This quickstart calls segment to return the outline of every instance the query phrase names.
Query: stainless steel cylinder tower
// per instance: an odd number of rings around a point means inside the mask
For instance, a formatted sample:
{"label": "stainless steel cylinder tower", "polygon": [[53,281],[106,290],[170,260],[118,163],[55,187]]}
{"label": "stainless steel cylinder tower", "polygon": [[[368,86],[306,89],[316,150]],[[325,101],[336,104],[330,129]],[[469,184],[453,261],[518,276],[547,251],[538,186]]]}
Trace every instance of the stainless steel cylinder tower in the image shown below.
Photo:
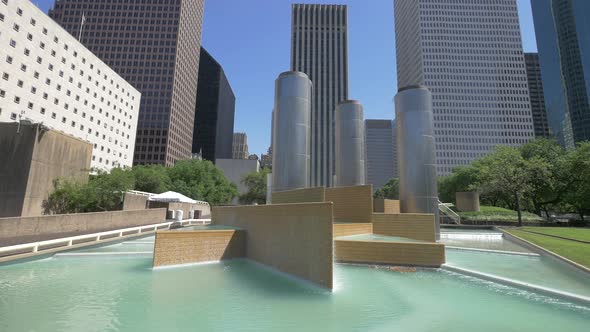
{"label": "stainless steel cylinder tower", "polygon": [[275,83],[275,97],[273,127],[273,162],[272,183],[273,191],[282,191],[309,187],[310,179],[310,133],[312,83],[305,73],[289,71],[280,74]]}
{"label": "stainless steel cylinder tower", "polygon": [[399,185],[400,213],[433,213],[435,217],[437,239],[439,238],[440,228],[438,214],[438,202],[437,181],[435,159],[435,144],[432,105],[432,96],[429,90],[422,86],[408,86],[399,90],[395,98],[396,116],[397,142]]}
{"label": "stainless steel cylinder tower", "polygon": [[365,182],[365,159],[364,128],[363,108],[359,101],[351,100],[341,102],[337,107],[335,114],[335,169],[336,167],[335,182],[335,186],[348,186],[363,185]]}

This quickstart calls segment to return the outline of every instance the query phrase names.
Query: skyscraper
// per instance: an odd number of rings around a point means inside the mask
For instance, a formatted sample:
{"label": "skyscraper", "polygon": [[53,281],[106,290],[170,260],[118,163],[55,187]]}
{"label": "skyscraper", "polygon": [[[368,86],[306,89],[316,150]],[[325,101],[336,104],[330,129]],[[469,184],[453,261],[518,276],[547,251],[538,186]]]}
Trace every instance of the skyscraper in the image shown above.
{"label": "skyscraper", "polygon": [[235,105],[235,97],[229,82],[220,64],[202,47],[200,53],[196,111],[195,114],[193,138],[192,153],[202,153],[202,158],[213,162],[217,159],[232,159],[233,132]]}
{"label": "skyscraper", "polygon": [[529,92],[532,112],[535,137],[551,137],[550,133],[545,106],[543,87],[539,63],[539,58],[537,53],[525,53],[525,59]]}
{"label": "skyscraper", "polygon": [[[136,131],[141,95],[137,90],[57,24],[31,2],[23,0],[0,3],[0,40],[7,42],[0,50],[0,76],[0,122],[17,122],[21,120],[30,120],[93,144],[91,163],[91,168],[108,171],[115,167],[132,167]],[[0,165],[3,161],[5,155],[0,155]]]}
{"label": "skyscraper", "polygon": [[311,163],[310,186],[332,186],[335,169],[335,130],[334,123],[336,106],[341,102],[348,99],[348,42],[347,19],[347,5],[294,4],[292,8],[291,55],[291,70],[306,73],[313,84],[313,93],[311,117]]}
{"label": "skyscraper", "polygon": [[147,164],[156,163],[171,165],[177,160],[191,157],[201,35],[204,0],[183,0],[171,1],[155,0],[136,2],[125,0],[57,0],[49,15],[73,36],[80,36],[80,42],[132,85],[142,93],[134,158],[134,164]]}
{"label": "skyscraper", "polygon": [[395,154],[395,140],[393,122],[390,120],[371,120],[369,119],[365,121],[365,129],[366,159],[365,157],[366,168],[367,184],[372,184],[374,192],[380,188],[392,178],[397,177],[397,168]]}
{"label": "skyscraper", "polygon": [[247,140],[247,136],[246,133],[234,133],[233,135],[232,152],[232,159],[248,159],[249,155]]}
{"label": "skyscraper", "polygon": [[553,133],[564,146],[570,148],[577,142],[590,139],[590,106],[589,102],[590,88],[590,22],[587,17],[590,12],[590,1],[584,0],[531,0],[542,77],[545,101],[549,125]]}
{"label": "skyscraper", "polygon": [[469,0],[396,0],[394,4],[395,16],[398,86],[424,85],[432,92],[435,131],[437,171],[439,175],[449,174],[454,167],[468,164],[475,159],[484,155],[499,145],[518,146],[533,138],[534,134],[516,0],[480,0],[476,2]]}

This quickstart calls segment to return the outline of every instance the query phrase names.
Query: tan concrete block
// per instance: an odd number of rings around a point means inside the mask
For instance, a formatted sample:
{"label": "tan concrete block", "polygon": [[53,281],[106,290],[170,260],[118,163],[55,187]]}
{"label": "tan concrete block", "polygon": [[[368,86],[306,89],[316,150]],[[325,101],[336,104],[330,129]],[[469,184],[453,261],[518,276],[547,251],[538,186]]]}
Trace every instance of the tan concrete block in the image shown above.
{"label": "tan concrete block", "polygon": [[322,187],[314,187],[316,188],[311,188],[292,190],[288,191],[274,192],[272,194],[272,204],[302,203],[311,202],[325,202],[325,196],[326,188]]}
{"label": "tan concrete block", "polygon": [[358,241],[334,240],[335,252],[335,260],[345,262],[402,265],[437,267],[445,263],[445,252],[443,244],[435,243],[390,242],[374,241]]}
{"label": "tan concrete block", "polygon": [[369,234],[373,233],[372,223],[333,223],[333,229],[334,237],[354,235],[363,234]]}
{"label": "tan concrete block", "polygon": [[153,267],[156,267],[213,261],[242,257],[245,257],[245,231],[239,230],[197,230],[193,231],[157,231],[154,249]]}
{"label": "tan concrete block", "polygon": [[432,214],[415,214],[411,213],[397,214],[387,214],[373,213],[373,233],[384,235],[402,237],[423,241],[436,242],[434,215]]}
{"label": "tan concrete block", "polygon": [[398,214],[400,213],[400,204],[399,200],[381,199],[377,198],[379,199],[374,199],[374,212],[377,213]]}
{"label": "tan concrete block", "polygon": [[214,207],[212,213],[212,223],[233,226],[246,230],[246,254],[248,258],[281,271],[301,278],[331,289],[333,284],[332,274],[333,264],[333,246],[332,203],[303,203],[299,204],[280,204],[253,206],[221,207]]}
{"label": "tan concrete block", "polygon": [[326,188],[326,197],[325,201],[334,202],[334,222],[349,222],[362,223],[371,222],[372,218],[373,208],[372,185],[365,185],[363,186],[340,187],[332,188]]}

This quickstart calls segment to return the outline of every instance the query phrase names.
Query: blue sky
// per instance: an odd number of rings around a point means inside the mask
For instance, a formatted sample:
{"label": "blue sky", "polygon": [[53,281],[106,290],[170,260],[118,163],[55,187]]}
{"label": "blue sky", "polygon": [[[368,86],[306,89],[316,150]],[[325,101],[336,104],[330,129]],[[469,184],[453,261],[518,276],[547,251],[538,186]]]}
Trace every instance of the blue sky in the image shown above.
{"label": "blue sky", "polygon": [[[248,136],[250,153],[260,154],[267,151],[270,141],[270,121],[274,95],[274,80],[280,73],[289,69],[290,53],[290,13],[292,0],[206,0],[202,44],[223,66],[236,96],[236,107],[234,131],[245,131]],[[295,3],[349,4],[349,64],[350,98],[360,100],[364,106],[366,119],[392,119],[394,115],[393,97],[396,91],[395,40],[393,14],[393,0],[316,0],[312,1],[300,0]],[[536,51],[536,44],[529,0],[518,0],[524,51]],[[53,4],[53,0],[32,1],[45,10]]]}

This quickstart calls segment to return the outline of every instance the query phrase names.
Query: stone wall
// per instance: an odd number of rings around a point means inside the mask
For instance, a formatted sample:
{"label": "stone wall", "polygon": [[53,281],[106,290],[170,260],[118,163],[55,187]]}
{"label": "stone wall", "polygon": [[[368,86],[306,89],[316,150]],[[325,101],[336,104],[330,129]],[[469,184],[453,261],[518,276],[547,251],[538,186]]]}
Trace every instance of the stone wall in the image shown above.
{"label": "stone wall", "polygon": [[124,196],[123,206],[123,210],[137,210],[146,209],[147,207],[148,196],[147,195],[143,195],[126,192]]}
{"label": "stone wall", "polygon": [[45,129],[38,125],[28,125],[24,124],[18,127],[18,123],[0,123],[0,217],[34,216],[43,215],[42,203],[54,189],[53,180],[62,177],[70,177],[87,182],[90,165],[92,150],[92,144],[57,131]]}
{"label": "stone wall", "polygon": [[464,212],[476,212],[480,211],[480,207],[479,194],[478,192],[456,192],[456,206],[459,211]]}
{"label": "stone wall", "polygon": [[253,206],[225,207],[214,207],[212,213],[212,223],[232,226],[246,230],[246,256],[250,259],[278,270],[312,282],[324,287],[331,289],[333,285],[332,273],[333,269],[333,248],[332,203],[306,203],[302,204],[280,204]]}
{"label": "stone wall", "polygon": [[100,232],[137,226],[155,224],[165,222],[166,209],[152,209],[148,210],[120,211],[74,214],[52,215],[33,217],[24,217],[0,218],[0,247],[66,237]]}
{"label": "stone wall", "polygon": [[372,221],[373,206],[372,187],[371,185],[364,185],[362,186],[339,187],[333,188],[326,188],[326,194],[325,201],[334,203],[334,222],[345,222],[364,223]]}
{"label": "stone wall", "polygon": [[400,204],[399,200],[395,200],[376,198],[378,199],[374,199],[373,205],[374,207],[373,211],[377,213],[398,214],[400,213]]}
{"label": "stone wall", "polygon": [[438,267],[445,263],[445,258],[444,245],[437,243],[396,242],[363,241],[334,240],[335,252],[335,260],[343,262],[381,264],[404,265],[434,267]]}
{"label": "stone wall", "polygon": [[434,215],[432,214],[415,214],[411,213],[397,214],[383,214],[375,213],[373,216],[373,233],[383,235],[402,237],[423,241],[436,242]]}
{"label": "stone wall", "polygon": [[148,201],[148,206],[150,209],[155,208],[165,208],[169,211],[183,210],[183,219],[189,219],[189,211],[195,210],[195,217],[202,218],[211,218],[211,207],[207,204],[202,204],[198,203],[196,204],[186,203],[164,202],[152,201]]}
{"label": "stone wall", "polygon": [[241,230],[209,230],[179,231],[171,230],[173,231],[157,231],[154,250],[153,265],[155,267],[222,260],[241,257],[245,257],[246,248],[245,245],[245,232]]}

